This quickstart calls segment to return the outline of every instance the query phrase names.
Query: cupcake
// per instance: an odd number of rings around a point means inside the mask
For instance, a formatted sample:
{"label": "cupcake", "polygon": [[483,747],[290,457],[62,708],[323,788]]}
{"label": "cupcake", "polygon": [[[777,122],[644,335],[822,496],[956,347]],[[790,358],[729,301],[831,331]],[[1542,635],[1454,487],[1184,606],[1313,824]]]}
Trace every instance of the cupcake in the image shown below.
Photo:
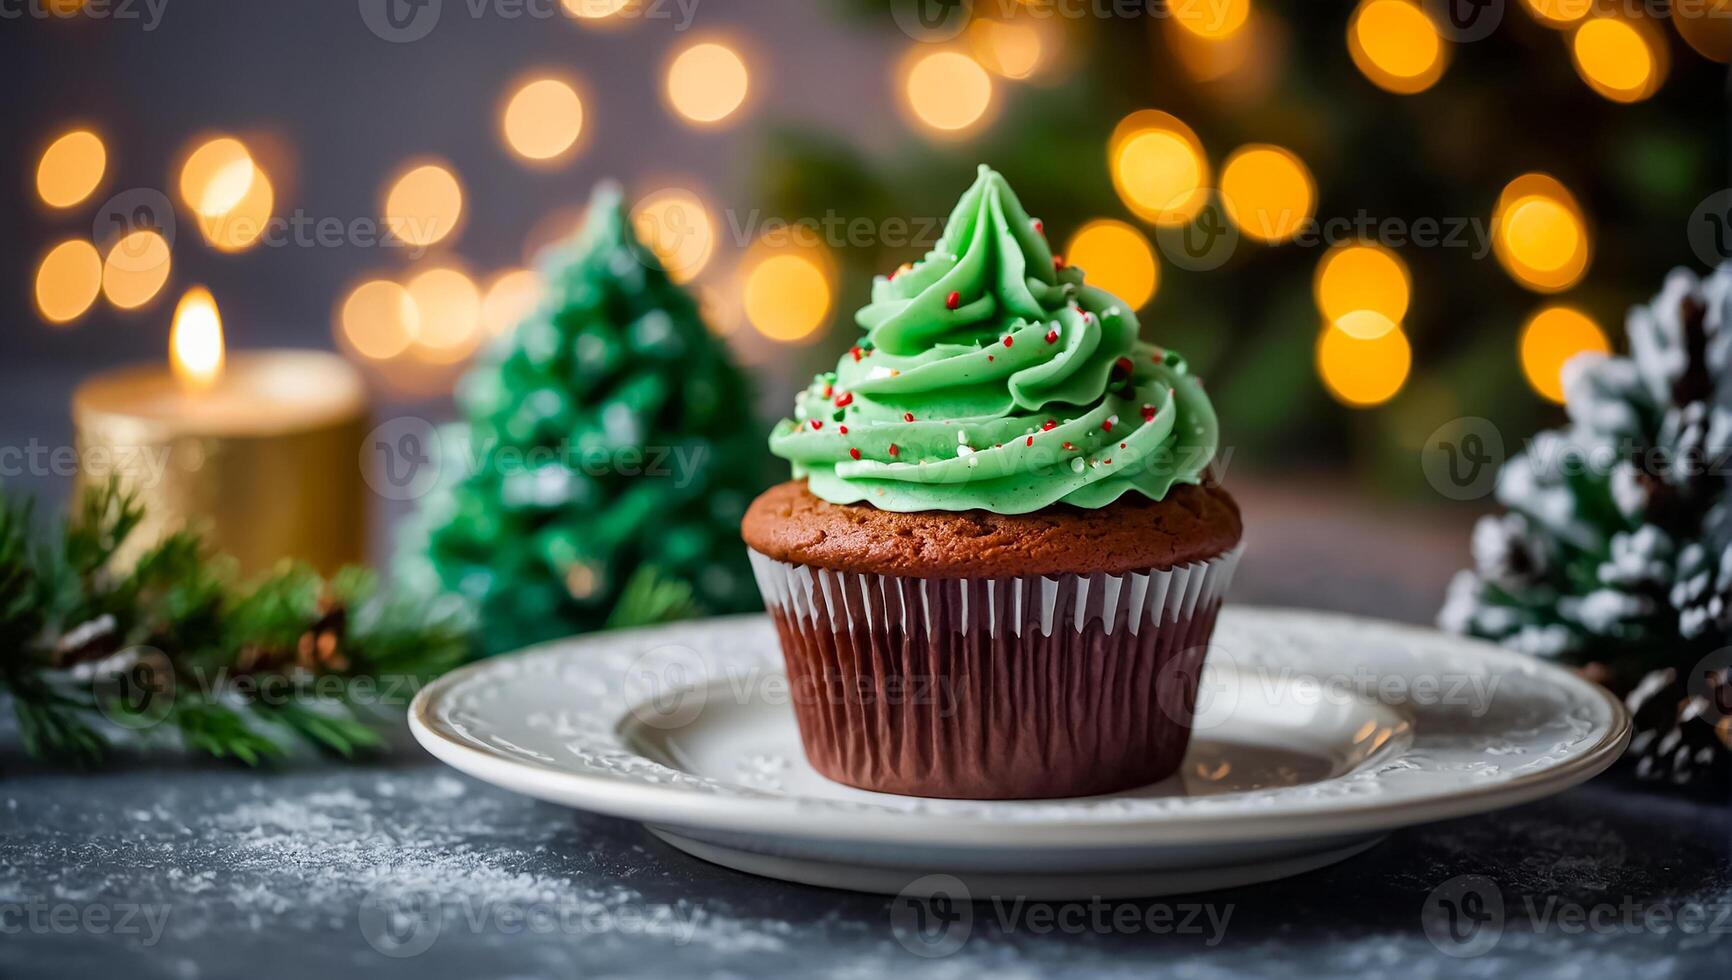
{"label": "cupcake", "polygon": [[871,301],[855,317],[866,335],[797,397],[794,417],[776,425],[769,446],[792,465],[793,478],[758,497],[743,520],[743,536],[785,656],[802,743],[812,765],[828,778],[867,790],[928,797],[987,799],[1050,798],[1110,793],[1158,781],[1176,771],[1187,745],[1203,657],[1239,553],[1242,528],[1237,504],[1207,477],[1219,431],[1210,401],[1179,355],[1142,342],[1134,311],[1057,257],[1002,177],[984,166],[929,255],[874,282]]}

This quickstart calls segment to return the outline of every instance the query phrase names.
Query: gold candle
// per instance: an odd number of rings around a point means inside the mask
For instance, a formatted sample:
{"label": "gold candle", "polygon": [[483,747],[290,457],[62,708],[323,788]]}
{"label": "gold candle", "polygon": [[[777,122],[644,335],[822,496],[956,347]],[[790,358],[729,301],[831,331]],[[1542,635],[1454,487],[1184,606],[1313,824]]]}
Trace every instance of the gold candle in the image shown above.
{"label": "gold candle", "polygon": [[118,474],[144,507],[144,523],[117,559],[125,564],[165,535],[189,526],[203,532],[211,545],[237,559],[244,575],[268,571],[286,559],[303,560],[325,574],[364,557],[366,503],[359,455],[367,420],[365,388],[359,373],[338,355],[315,351],[271,350],[224,356],[219,314],[207,291],[194,288],[176,310],[169,365],[126,368],[92,378],[74,392],[73,413],[80,460],[79,490]]}

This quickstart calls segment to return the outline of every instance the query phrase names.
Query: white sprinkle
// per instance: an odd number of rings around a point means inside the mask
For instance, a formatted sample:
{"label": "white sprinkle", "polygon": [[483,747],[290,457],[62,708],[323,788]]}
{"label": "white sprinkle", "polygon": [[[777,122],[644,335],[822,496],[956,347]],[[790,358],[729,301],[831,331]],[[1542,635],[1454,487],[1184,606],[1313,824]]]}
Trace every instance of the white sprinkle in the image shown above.
{"label": "white sprinkle", "polygon": [[965,429],[963,429],[958,431],[958,442],[961,443],[966,444],[968,440],[968,435]]}
{"label": "white sprinkle", "polygon": [[1073,471],[1080,474],[1084,471],[1085,465],[1084,461],[1080,456],[1073,458],[1071,465]]}
{"label": "white sprinkle", "polygon": [[973,455],[975,451],[970,447],[966,445],[961,445],[957,447],[957,457],[968,457]]}
{"label": "white sprinkle", "polygon": [[894,372],[889,368],[881,366],[875,366],[869,373],[869,380],[879,380],[893,376]]}

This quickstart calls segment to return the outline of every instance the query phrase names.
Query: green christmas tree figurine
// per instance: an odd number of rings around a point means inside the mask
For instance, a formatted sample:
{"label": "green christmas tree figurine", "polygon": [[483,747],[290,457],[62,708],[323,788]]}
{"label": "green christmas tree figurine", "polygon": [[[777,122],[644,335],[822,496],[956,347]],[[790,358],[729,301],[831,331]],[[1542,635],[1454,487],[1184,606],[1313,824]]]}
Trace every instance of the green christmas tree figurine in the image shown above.
{"label": "green christmas tree figurine", "polygon": [[763,438],[752,418],[747,382],[701,317],[692,298],[672,281],[652,251],[636,237],[616,185],[596,190],[585,227],[574,240],[552,251],[541,269],[546,291],[540,306],[463,379],[456,396],[467,425],[450,426],[440,437],[446,485],[431,493],[407,532],[399,574],[413,587],[453,592],[470,600],[481,618],[483,648],[490,653],[589,630],[757,608],[759,602],[737,529],[745,507],[762,485]]}

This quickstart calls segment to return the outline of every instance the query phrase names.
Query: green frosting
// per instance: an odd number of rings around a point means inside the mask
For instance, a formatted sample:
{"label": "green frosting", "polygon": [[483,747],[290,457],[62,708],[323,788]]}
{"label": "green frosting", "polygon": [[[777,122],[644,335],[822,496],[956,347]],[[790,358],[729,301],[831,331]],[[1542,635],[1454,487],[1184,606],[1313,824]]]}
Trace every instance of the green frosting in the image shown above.
{"label": "green frosting", "polygon": [[818,497],[837,504],[864,502],[889,512],[983,509],[1002,514],[1028,513],[1060,502],[1088,508],[1101,508],[1130,491],[1161,500],[1175,483],[1198,483],[1218,444],[1218,423],[1209,399],[1180,356],[1138,341],[1138,320],[1125,303],[1085,282],[1083,271],[1055,260],[1038,222],[1031,220],[1001,175],[985,167],[952,213],[941,241],[920,261],[874,281],[872,300],[855,317],[867,335],[796,399],[795,418],[777,424],[769,443]]}

